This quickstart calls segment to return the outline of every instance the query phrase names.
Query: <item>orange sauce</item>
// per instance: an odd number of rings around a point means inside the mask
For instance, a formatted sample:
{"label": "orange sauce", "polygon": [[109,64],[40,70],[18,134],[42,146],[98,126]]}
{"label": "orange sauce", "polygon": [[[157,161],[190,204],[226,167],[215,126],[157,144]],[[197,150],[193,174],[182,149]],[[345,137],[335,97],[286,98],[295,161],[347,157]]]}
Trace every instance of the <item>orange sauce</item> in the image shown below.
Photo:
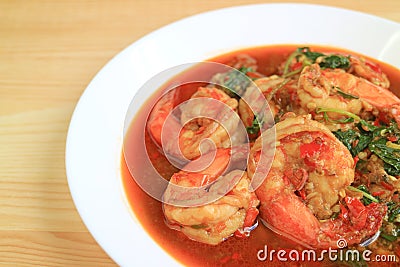
{"label": "orange sauce", "polygon": [[[132,209],[145,230],[166,252],[183,264],[189,266],[284,266],[311,266],[310,263],[298,262],[281,262],[276,260],[272,261],[260,261],[257,257],[258,251],[268,246],[268,250],[293,249],[302,250],[301,246],[271,231],[259,222],[259,226],[251,234],[249,238],[241,239],[233,237],[216,246],[208,245],[193,241],[178,231],[172,230],[165,224],[161,203],[150,196],[139,187],[131,175],[122,154],[122,160],[121,164],[123,184],[127,198]],[[269,76],[276,71],[276,67],[295,49],[300,46],[288,45],[282,46],[271,46],[251,48],[222,55],[208,61],[227,63],[238,53],[247,54],[256,59],[259,67],[257,71]],[[139,112],[131,125],[125,141],[128,142],[128,147],[133,150],[127,153],[135,153],[136,144],[145,140],[149,156],[163,175],[168,177],[177,170],[170,165],[152,142],[147,134],[143,134],[143,126],[147,118],[146,112]],[[389,77],[392,89],[398,96],[400,93],[400,73],[398,69],[383,63],[378,62],[382,69]],[[194,67],[174,78],[185,76],[189,77],[208,76]],[[329,47],[311,46],[314,51],[344,52],[356,54],[352,52]],[[186,85],[184,89],[188,92],[194,92],[200,84]],[[145,102],[144,106],[153,105],[154,96]],[[181,100],[182,101],[190,97],[191,93],[185,93]],[[323,266],[334,264],[329,262],[324,262]],[[322,263],[315,263],[316,266]],[[144,157],[147,155],[138,155]]]}

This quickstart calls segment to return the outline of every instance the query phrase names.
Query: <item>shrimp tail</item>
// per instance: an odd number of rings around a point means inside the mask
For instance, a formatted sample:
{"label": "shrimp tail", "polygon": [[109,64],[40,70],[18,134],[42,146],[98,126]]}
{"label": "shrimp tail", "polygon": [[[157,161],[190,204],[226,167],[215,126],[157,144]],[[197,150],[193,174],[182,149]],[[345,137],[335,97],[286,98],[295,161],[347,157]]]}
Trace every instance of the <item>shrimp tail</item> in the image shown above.
{"label": "shrimp tail", "polygon": [[171,112],[175,106],[176,103],[179,96],[178,90],[171,90],[161,97],[157,103],[156,103],[151,112],[148,119],[147,128],[153,141],[160,146],[162,145],[161,138],[162,129],[167,117]]}
{"label": "shrimp tail", "polygon": [[359,199],[345,196],[344,201],[346,205],[341,205],[341,212],[337,218],[329,220],[321,225],[321,231],[319,234],[320,247],[338,247],[338,242],[341,240],[345,240],[347,245],[351,245],[358,244],[372,236],[378,231],[382,224],[383,218],[387,212],[387,208],[385,204],[374,203],[364,206]]}

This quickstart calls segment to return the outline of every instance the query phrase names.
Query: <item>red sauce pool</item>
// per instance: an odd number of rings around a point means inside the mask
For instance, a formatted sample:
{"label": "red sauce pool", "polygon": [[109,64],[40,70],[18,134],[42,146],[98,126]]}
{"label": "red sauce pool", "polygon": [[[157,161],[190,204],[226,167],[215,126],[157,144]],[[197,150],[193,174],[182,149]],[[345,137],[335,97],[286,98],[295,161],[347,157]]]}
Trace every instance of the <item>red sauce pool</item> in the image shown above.
{"label": "red sauce pool", "polygon": [[[138,186],[129,171],[122,154],[121,164],[123,184],[127,198],[132,209],[145,230],[154,240],[158,244],[173,257],[183,264],[189,266],[311,266],[310,263],[298,262],[264,261],[258,260],[257,253],[267,245],[269,250],[292,249],[302,250],[301,246],[274,233],[261,224],[251,234],[250,238],[242,239],[233,237],[216,246],[206,245],[189,239],[181,233],[167,227],[164,221],[161,203],[148,195]],[[299,46],[289,45],[273,46],[257,47],[228,53],[209,60],[214,62],[227,63],[237,54],[247,54],[256,59],[258,64],[258,72],[269,75],[276,71],[276,66],[282,62],[285,58]],[[143,141],[143,126],[147,117],[145,113],[139,112],[132,123],[125,141],[128,142],[128,147],[132,149],[131,153],[135,151],[135,143]],[[145,138],[147,149],[151,158],[156,161],[161,173],[168,177],[175,171],[158,151],[146,134]],[[391,89],[400,96],[400,77],[399,70],[386,64],[378,62],[382,69],[388,76],[391,82]],[[328,47],[312,46],[313,51],[345,52],[355,54],[354,52]],[[177,76],[196,77],[204,75],[195,67]],[[329,262],[315,262],[315,266],[339,265]],[[186,86],[189,93],[193,92],[200,84]],[[144,103],[144,105],[152,105],[153,97]],[[191,95],[187,94],[186,99]]]}

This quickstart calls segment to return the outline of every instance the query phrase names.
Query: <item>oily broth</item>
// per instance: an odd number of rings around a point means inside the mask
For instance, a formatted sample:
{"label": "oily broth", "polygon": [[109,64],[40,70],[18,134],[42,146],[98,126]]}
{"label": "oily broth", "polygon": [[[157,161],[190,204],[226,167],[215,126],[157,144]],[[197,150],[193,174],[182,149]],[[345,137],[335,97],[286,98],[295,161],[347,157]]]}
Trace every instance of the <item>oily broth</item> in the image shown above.
{"label": "oily broth", "polygon": [[[129,203],[136,216],[146,231],[159,245],[173,257],[183,264],[191,266],[271,266],[301,266],[305,262],[281,262],[276,260],[272,262],[268,261],[262,262],[257,259],[257,252],[267,245],[269,250],[292,249],[302,250],[301,246],[273,232],[261,224],[252,232],[249,238],[241,239],[233,237],[216,246],[209,245],[190,240],[180,232],[171,229],[165,224],[161,203],[148,195],[139,187],[131,175],[123,157],[121,165],[123,186]],[[257,71],[267,76],[277,71],[277,67],[298,45],[282,45],[280,46],[271,46],[250,48],[225,54],[209,60],[225,64],[231,61],[233,57],[239,54],[247,54],[256,59],[258,64]],[[155,167],[164,178],[168,179],[177,169],[170,164],[160,152],[147,133],[142,133],[147,116],[146,112],[139,112],[131,124],[125,140],[127,144],[125,147],[133,150],[126,153],[136,153],[135,148],[144,138],[148,154]],[[379,62],[381,68],[389,77],[394,94],[400,95],[400,79],[399,70],[386,64]],[[193,77],[208,79],[209,75],[194,67],[189,70],[173,78],[189,79]],[[182,92],[180,101],[186,100],[202,84],[194,83],[179,87]],[[343,52],[357,55],[357,53],[330,47],[311,46],[314,51],[329,52]],[[155,100],[154,96],[145,102],[144,106],[151,106]],[[321,266],[321,262],[315,262],[315,266]],[[333,263],[324,262],[324,267]],[[310,266],[310,262],[305,265]],[[369,58],[372,61],[377,61]]]}

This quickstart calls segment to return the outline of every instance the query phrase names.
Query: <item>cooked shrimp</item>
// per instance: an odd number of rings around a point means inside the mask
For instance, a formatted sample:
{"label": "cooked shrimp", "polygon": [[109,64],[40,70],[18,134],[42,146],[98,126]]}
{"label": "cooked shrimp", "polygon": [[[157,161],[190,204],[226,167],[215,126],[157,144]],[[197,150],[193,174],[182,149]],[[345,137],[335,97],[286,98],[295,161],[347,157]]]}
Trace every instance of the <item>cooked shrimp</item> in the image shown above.
{"label": "cooked shrimp", "polygon": [[[239,114],[241,119],[246,127],[250,127],[252,124],[255,117],[253,112],[250,106],[261,109],[263,101],[267,100],[273,116],[275,117],[281,109],[280,105],[291,108],[296,105],[297,93],[297,86],[294,82],[294,80],[288,80],[276,75],[272,75],[272,76],[261,78],[254,81],[254,85],[248,87],[243,97],[239,101]],[[255,86],[257,86],[266,99],[260,99],[261,96]],[[260,110],[253,110],[257,113]],[[293,110],[285,110],[289,112]]]}
{"label": "cooked shrimp", "polygon": [[[338,109],[344,110],[358,115],[363,109],[369,111],[374,107],[383,112],[387,113],[400,124],[400,99],[387,89],[383,88],[368,81],[338,69],[330,70],[322,70],[317,63],[312,65],[305,67],[301,73],[298,83],[298,95],[301,105],[309,112],[313,112],[318,107]],[[334,119],[341,118],[342,115],[333,113],[328,115]]]}
{"label": "cooked shrimp", "polygon": [[[287,117],[284,121],[275,124],[277,140],[276,152],[271,169],[256,193],[261,202],[260,211],[261,217],[270,228],[308,247],[317,248],[337,247],[336,241],[343,237],[349,245],[358,243],[362,240],[376,233],[381,225],[383,217],[386,211],[386,206],[374,203],[364,206],[359,199],[346,196],[346,187],[352,183],[354,178],[354,161],[346,147],[322,124],[312,120],[307,116]],[[262,138],[258,138],[251,150],[248,171],[250,177],[254,175],[260,155],[262,144]],[[269,135],[268,131],[263,134]]]}
{"label": "cooked shrimp", "polygon": [[[230,146],[229,133],[233,133],[237,128],[239,121],[239,117],[236,113],[226,114],[226,116],[221,116],[222,109],[221,111],[219,107],[214,107],[210,102],[200,101],[194,102],[189,102],[181,107],[181,123],[184,124],[179,137],[179,143],[183,154],[186,158],[191,159],[198,157],[200,154],[199,146],[202,141],[207,138],[212,141],[213,141],[217,148],[226,148]],[[224,103],[233,110],[236,111],[238,104],[237,100],[230,97],[220,89],[214,88],[200,87],[196,93],[191,97],[192,99],[205,97],[218,100]],[[189,121],[190,118],[204,115],[207,114],[215,119],[219,118],[224,121],[225,129],[218,121],[208,118],[197,118]],[[206,148],[203,152],[208,152]],[[186,120],[190,122],[185,124]]]}
{"label": "cooked shrimp", "polygon": [[[250,106],[258,108],[261,108],[263,103],[266,98],[262,98],[262,96],[254,85],[260,89],[264,96],[264,97],[284,80],[275,75],[270,77],[262,78],[255,80],[253,85],[250,85],[246,90],[243,96],[239,101],[239,114],[241,119],[246,127],[250,127],[254,120],[254,114]],[[274,117],[278,113],[278,108],[273,101],[268,101]],[[251,101],[251,103],[246,103],[245,99]],[[258,106],[257,103],[261,103]],[[257,112],[257,110],[254,111]]]}
{"label": "cooked shrimp", "polygon": [[175,106],[178,96],[177,90],[172,90],[167,93],[157,102],[153,108],[152,112],[150,113],[149,118],[147,124],[147,128],[153,140],[158,146],[162,146],[161,138],[161,134],[164,123],[167,117],[171,112]]}
{"label": "cooked shrimp", "polygon": [[[216,147],[227,147],[231,145],[228,133],[233,133],[236,129],[239,122],[239,118],[235,112],[228,113],[221,110],[221,105],[215,102],[223,103],[232,110],[236,111],[238,104],[237,100],[230,97],[221,90],[214,88],[199,87],[196,93],[192,95],[191,99],[204,98],[219,100],[214,102],[207,101],[189,101],[179,106],[181,114],[178,120],[171,119],[169,125],[163,129],[163,126],[176,104],[177,97],[175,91],[168,92],[155,106],[149,117],[148,126],[149,132],[155,142],[171,155],[179,157],[182,153],[186,159],[193,159],[197,157],[201,154],[199,147],[203,140],[208,139],[212,141]],[[163,144],[161,144],[161,134],[162,130],[168,131],[168,140]],[[202,150],[203,154],[207,152],[212,148],[203,145]],[[205,119],[205,114],[209,117]],[[223,126],[219,123],[223,122]],[[243,140],[238,138],[239,141]]]}
{"label": "cooked shrimp", "polygon": [[[164,212],[168,225],[172,228],[181,231],[190,238],[197,241],[213,245],[218,244],[234,234],[240,237],[248,236],[258,214],[257,207],[259,203],[254,192],[249,191],[250,180],[247,176],[245,171],[234,170],[225,175],[222,179],[232,182],[236,182],[232,190],[217,200],[205,205],[193,207],[181,207],[165,204],[163,206]],[[215,160],[206,170],[196,173],[191,173],[182,171],[174,174],[171,178],[170,184],[172,184],[189,187],[197,187],[211,184],[223,171],[227,167],[227,163],[229,158],[229,150],[223,149],[219,149]],[[171,196],[168,191],[166,198]]]}
{"label": "cooked shrimp", "polygon": [[[349,98],[351,99],[344,98],[336,91],[338,87],[339,89],[345,91],[345,86],[346,88],[355,86],[356,77],[346,73],[342,70],[337,69],[328,71],[322,70],[318,64],[313,64],[313,65],[305,67],[301,73],[298,82],[298,97],[301,105],[307,112],[313,112],[318,107],[334,108],[348,111],[355,114],[359,114],[362,108],[362,101],[357,98]],[[348,79],[332,80],[330,79],[334,75]],[[341,117],[341,115],[335,114],[329,114],[333,119],[337,119]]]}
{"label": "cooked shrimp", "polygon": [[384,88],[390,88],[390,82],[387,76],[381,69],[379,65],[364,58],[344,53],[323,53],[311,51],[308,47],[305,47],[300,50],[298,49],[288,57],[288,61],[283,63],[280,67],[280,72],[283,74],[288,74],[289,70],[292,74],[297,74],[304,67],[311,64],[316,63],[324,68],[331,69],[335,67],[339,67],[354,75],[365,79],[375,84]]}
{"label": "cooked shrimp", "polygon": [[361,77],[369,81],[378,86],[385,88],[389,88],[390,86],[390,82],[388,78],[385,73],[381,70],[380,66],[363,58],[356,57],[352,56],[348,57],[350,58],[351,67],[349,72],[359,77]]}

